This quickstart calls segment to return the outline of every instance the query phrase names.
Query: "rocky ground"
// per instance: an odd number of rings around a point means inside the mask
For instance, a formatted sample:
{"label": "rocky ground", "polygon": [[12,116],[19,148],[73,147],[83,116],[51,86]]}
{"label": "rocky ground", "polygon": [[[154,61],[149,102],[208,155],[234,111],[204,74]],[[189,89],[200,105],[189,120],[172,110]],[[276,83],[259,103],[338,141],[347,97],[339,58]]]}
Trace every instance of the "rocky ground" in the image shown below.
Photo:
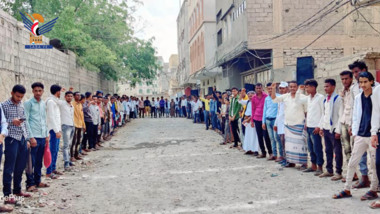
{"label": "rocky ground", "polygon": [[302,173],[294,169],[283,169],[277,164],[245,155],[237,150],[232,150],[225,146],[220,146],[221,137],[213,131],[206,131],[202,124],[193,124],[188,120],[180,118],[142,119],[134,120],[125,127],[119,130],[117,134],[111,141],[107,142],[102,150],[90,153],[83,162],[78,162],[73,172],[67,173],[58,180],[47,180],[51,187],[34,194],[32,199],[28,199],[21,205],[16,207],[15,213],[104,213],[230,213],[376,213],[368,207],[368,202],[361,202],[360,197],[365,190],[354,190],[352,199],[332,200],[331,196],[343,189],[343,183],[339,181],[333,182],[328,179],[317,178],[311,174]]}

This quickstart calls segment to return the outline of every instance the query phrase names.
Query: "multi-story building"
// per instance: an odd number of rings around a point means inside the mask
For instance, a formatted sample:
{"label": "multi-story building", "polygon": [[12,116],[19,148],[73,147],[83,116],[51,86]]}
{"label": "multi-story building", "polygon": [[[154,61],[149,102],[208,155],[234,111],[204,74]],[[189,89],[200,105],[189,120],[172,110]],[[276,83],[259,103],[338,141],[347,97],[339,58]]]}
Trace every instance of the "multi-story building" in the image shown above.
{"label": "multi-story building", "polygon": [[[350,55],[359,49],[367,50],[380,45],[378,34],[362,19],[358,13],[351,13],[357,9],[348,2],[324,0],[312,1],[277,0],[218,0],[216,4],[216,17],[217,27],[215,32],[218,37],[214,40],[217,44],[216,59],[216,66],[221,66],[228,87],[254,84],[258,82],[265,83],[272,81],[289,80],[296,79],[296,75],[313,75],[314,69],[322,62]],[[360,8],[368,19],[374,22],[380,18],[379,6]],[[345,15],[350,13],[348,17],[344,19]],[[361,22],[355,21],[361,19]]]}
{"label": "multi-story building", "polygon": [[275,0],[189,0],[187,1],[188,14],[190,61],[190,77],[199,81],[203,92],[207,94],[207,89],[214,86],[221,90],[232,87],[252,87],[256,82],[267,83],[273,81],[300,79],[313,76],[317,67],[327,61],[346,57],[362,52],[378,51],[380,46],[379,34],[380,26],[376,24],[380,17],[380,5],[366,6],[366,2],[376,2],[376,0],[358,0],[359,4],[353,6],[354,1],[343,1],[319,0],[315,1]]}
{"label": "multi-story building", "polygon": [[190,0],[184,0],[181,7],[179,14],[177,18],[177,23],[178,53],[179,63],[177,71],[177,81],[180,87],[184,88],[188,93],[187,95],[191,95],[189,93],[196,85],[196,80],[190,78],[190,58],[189,37],[189,33],[190,29],[188,25],[189,21],[188,16],[189,18],[189,4]]}
{"label": "multi-story building", "polygon": [[138,96],[136,97],[144,96],[144,98],[147,96],[151,97],[162,96],[167,96],[168,94],[169,86],[168,88],[169,82],[169,81],[166,74],[167,72],[167,68],[165,71],[165,64],[163,59],[161,56],[157,57],[158,63],[160,65],[160,69],[156,71],[158,72],[156,77],[151,83],[146,81],[142,81],[138,83],[133,87],[128,80],[124,81],[119,81],[118,88],[118,93],[120,94],[124,94],[130,96]]}
{"label": "multi-story building", "polygon": [[168,68],[168,76],[170,77],[169,82],[169,96],[175,97],[178,93],[182,92],[183,88],[179,86],[178,79],[177,80],[178,75],[178,71],[179,59],[177,54],[172,54],[169,59]]}
{"label": "multi-story building", "polygon": [[[203,94],[209,93],[209,88],[216,85],[222,87],[220,83],[222,72],[219,67],[214,66],[216,57],[215,59],[216,44],[215,40],[216,36],[215,31],[216,27],[215,10],[217,0],[190,0],[188,4],[188,17],[189,37],[190,59],[190,79],[195,79],[200,81],[200,87]],[[212,86],[205,83],[213,84]]]}

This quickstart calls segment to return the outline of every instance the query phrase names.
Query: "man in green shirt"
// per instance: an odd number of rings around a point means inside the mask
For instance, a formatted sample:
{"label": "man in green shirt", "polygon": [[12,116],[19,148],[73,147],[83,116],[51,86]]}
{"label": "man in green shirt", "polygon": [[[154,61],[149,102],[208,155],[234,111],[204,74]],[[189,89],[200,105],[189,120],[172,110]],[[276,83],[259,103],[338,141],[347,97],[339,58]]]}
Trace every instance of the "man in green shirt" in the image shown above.
{"label": "man in green shirt", "polygon": [[232,87],[232,96],[230,104],[230,107],[229,118],[231,126],[232,132],[234,139],[234,143],[233,147],[238,147],[238,143],[240,142],[239,134],[238,136],[239,131],[238,122],[240,117],[239,113],[241,109],[241,104],[239,103],[239,99],[238,90],[235,86],[233,89]]}

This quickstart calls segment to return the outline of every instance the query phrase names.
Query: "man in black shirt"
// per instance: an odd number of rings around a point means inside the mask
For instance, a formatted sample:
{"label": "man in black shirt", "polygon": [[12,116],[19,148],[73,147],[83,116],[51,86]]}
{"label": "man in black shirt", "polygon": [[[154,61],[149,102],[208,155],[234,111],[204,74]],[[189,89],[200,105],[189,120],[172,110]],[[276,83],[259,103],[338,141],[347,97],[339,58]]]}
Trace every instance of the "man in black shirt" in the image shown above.
{"label": "man in black shirt", "polygon": [[378,198],[377,191],[377,187],[379,182],[377,178],[375,160],[376,162],[376,149],[371,146],[371,126],[372,106],[372,102],[371,98],[372,94],[372,87],[374,84],[374,78],[372,74],[368,72],[362,72],[359,77],[360,88],[364,91],[355,97],[353,112],[352,133],[354,140],[354,145],[351,157],[348,166],[345,188],[342,192],[333,196],[334,199],[344,198],[352,196],[350,191],[352,186],[352,181],[358,165],[363,154],[368,150],[370,157],[371,164],[370,165],[370,170],[372,170],[370,190],[366,194],[361,197],[361,200],[372,200]]}

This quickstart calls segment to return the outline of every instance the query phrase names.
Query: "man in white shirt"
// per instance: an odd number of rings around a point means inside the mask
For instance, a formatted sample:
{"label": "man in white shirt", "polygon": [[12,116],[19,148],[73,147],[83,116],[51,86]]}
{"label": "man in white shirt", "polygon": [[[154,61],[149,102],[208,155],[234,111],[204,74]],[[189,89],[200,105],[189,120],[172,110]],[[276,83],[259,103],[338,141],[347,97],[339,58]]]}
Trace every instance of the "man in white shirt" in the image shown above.
{"label": "man in white shirt", "polygon": [[[272,88],[273,88],[271,96],[274,103],[284,103],[285,119],[285,146],[287,161],[286,167],[295,167],[295,164],[301,164],[301,170],[307,169],[307,149],[303,135],[305,124],[305,114],[307,111],[307,102],[303,101],[296,102],[296,94],[298,86],[296,81],[291,81],[289,84],[290,93],[289,93],[276,97],[276,83],[272,84]],[[306,97],[302,94],[299,96],[302,98]]]}
{"label": "man in white shirt", "polygon": [[122,104],[123,104],[125,113],[125,121],[128,122],[129,122],[130,110],[129,97],[125,97]]}
{"label": "man in white shirt", "polygon": [[58,101],[60,112],[62,127],[63,150],[64,170],[66,171],[70,171],[70,166],[74,165],[72,164],[70,158],[70,145],[72,141],[74,133],[74,109],[71,103],[73,99],[73,92],[69,91],[68,90],[65,94],[65,100],[60,100]]}
{"label": "man in white shirt", "polygon": [[[373,95],[371,96],[372,102],[372,107],[371,128],[371,143],[374,148],[376,148],[376,171],[378,179],[379,181],[380,179],[380,145],[379,147],[380,141],[380,90],[380,86],[377,86],[373,91]],[[380,200],[377,201],[370,204],[371,208],[380,208]]]}
{"label": "man in white shirt", "polygon": [[[350,87],[351,99],[351,106],[353,106],[355,97],[360,93],[364,91],[360,88],[359,81],[359,77],[360,73],[367,71],[368,71],[368,68],[365,62],[357,60],[348,66],[352,73],[355,79],[354,84]],[[360,172],[362,176],[361,180],[352,186],[355,188],[366,188],[370,186],[370,183],[368,175],[367,156],[367,152],[365,152],[359,164]],[[350,120],[352,120],[353,116],[352,117],[352,112],[351,110]],[[380,84],[377,82],[375,82],[375,86],[377,86]]]}
{"label": "man in white shirt", "polygon": [[92,122],[92,126],[90,126],[92,130],[91,131],[87,130],[89,137],[88,135],[89,145],[89,150],[95,151],[97,150],[96,145],[96,140],[98,133],[99,131],[100,133],[101,125],[101,119],[99,107],[97,105],[98,96],[94,95],[92,97],[92,101],[89,102],[89,108],[88,106],[90,117],[91,115]]}
{"label": "man in white shirt", "polygon": [[194,123],[198,123],[202,122],[200,120],[200,110],[202,107],[203,106],[201,101],[199,100],[197,96],[194,96],[193,99],[192,103],[191,101],[192,107],[192,109],[194,117]]}
{"label": "man in white shirt", "polygon": [[61,93],[62,86],[57,85],[52,85],[50,89],[51,95],[47,98],[46,102],[47,108],[46,106],[47,112],[47,124],[50,135],[50,140],[49,144],[51,153],[51,159],[52,157],[51,165],[47,168],[46,177],[57,178],[57,175],[62,175],[63,173],[56,170],[56,163],[59,149],[59,145],[62,131],[61,128],[61,118],[59,106],[59,100]]}
{"label": "man in white shirt", "polygon": [[305,81],[305,87],[300,87],[301,90],[297,92],[297,98],[300,91],[305,89],[308,95],[306,99],[308,104],[306,123],[307,129],[307,140],[309,153],[312,165],[311,168],[307,168],[302,172],[315,172],[315,176],[320,176],[323,172],[323,165],[324,161],[323,156],[323,150],[322,141],[321,137],[319,133],[320,132],[319,123],[321,118],[323,114],[324,96],[321,94],[317,93],[318,82],[314,79],[310,79]]}
{"label": "man in white shirt", "polygon": [[[342,167],[343,161],[342,146],[340,137],[341,129],[341,124],[339,120],[341,112],[340,110],[341,108],[342,100],[340,96],[335,93],[336,81],[333,79],[326,79],[324,89],[325,87],[326,97],[324,100],[324,105],[323,114],[321,118],[319,126],[320,130],[320,136],[324,137],[325,143],[325,150],[327,162],[326,167],[327,171],[320,175],[321,178],[326,177],[333,177],[330,179],[334,181],[342,179]],[[336,170],[334,176],[333,163],[334,157],[335,155]]]}
{"label": "man in white shirt", "polygon": [[[280,103],[278,103],[278,109],[277,113],[274,127],[274,131],[277,131],[277,133],[280,137],[280,139],[282,146],[282,151],[283,157],[281,157],[275,162],[280,162],[280,164],[284,166],[286,165],[286,161],[285,142],[285,128],[284,119],[285,121],[284,103],[282,102]],[[288,83],[286,82],[281,82],[279,86],[279,94],[282,95],[288,93]]]}
{"label": "man in white shirt", "polygon": [[154,102],[155,112],[154,113],[154,117],[157,118],[157,113],[159,113],[160,107],[159,100],[158,96],[157,98]]}
{"label": "man in white shirt", "polygon": [[186,97],[181,97],[181,101],[182,115],[183,117],[187,117],[186,106],[187,108],[187,102]]}

